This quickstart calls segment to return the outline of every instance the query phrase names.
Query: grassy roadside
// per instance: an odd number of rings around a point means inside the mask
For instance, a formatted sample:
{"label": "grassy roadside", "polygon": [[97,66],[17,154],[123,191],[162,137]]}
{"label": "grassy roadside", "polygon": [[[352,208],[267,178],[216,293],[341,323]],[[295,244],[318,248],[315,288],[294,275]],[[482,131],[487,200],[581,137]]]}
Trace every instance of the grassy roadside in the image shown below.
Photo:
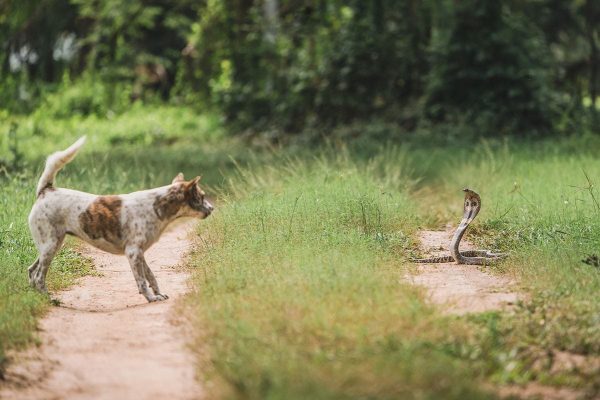
{"label": "grassy roadside", "polygon": [[419,291],[403,282],[405,261],[418,220],[408,193],[411,186],[410,176],[396,175],[395,179],[380,174],[381,167],[401,158],[402,154],[393,152],[365,163],[356,163],[349,156],[328,154],[311,159],[286,161],[272,167],[244,170],[230,184],[217,213],[202,225],[200,246],[193,264],[199,269],[195,277],[198,289],[194,304],[197,311],[197,348],[204,359],[203,372],[208,367],[224,382],[213,395],[239,399],[448,398],[489,398],[477,385],[478,372],[457,356],[471,340],[465,324],[445,318],[425,303]]}
{"label": "grassy roadside", "polygon": [[[578,388],[583,396],[593,398],[600,388],[598,378],[600,291],[598,268],[580,263],[584,255],[598,252],[600,237],[597,204],[582,169],[590,176],[600,176],[600,164],[593,155],[600,145],[594,138],[520,144],[483,142],[471,149],[423,148],[418,145],[406,152],[390,145],[373,157],[324,157],[276,163],[273,167],[245,170],[231,182],[218,213],[205,226],[196,260],[198,347],[204,371],[208,365],[221,380],[224,398],[466,398],[492,395],[479,392],[479,378],[498,384],[537,383]],[[417,223],[435,225],[455,220],[461,213],[461,187],[472,187],[481,193],[486,206],[473,229],[485,245],[514,252],[510,260],[491,272],[515,275],[526,297],[511,314],[494,312],[451,319],[438,315],[423,302],[419,292],[400,283],[409,241],[396,243],[390,238],[411,236]],[[416,188],[414,176],[425,176]],[[568,359],[585,360],[569,366]],[[391,174],[395,170],[413,172]]]}

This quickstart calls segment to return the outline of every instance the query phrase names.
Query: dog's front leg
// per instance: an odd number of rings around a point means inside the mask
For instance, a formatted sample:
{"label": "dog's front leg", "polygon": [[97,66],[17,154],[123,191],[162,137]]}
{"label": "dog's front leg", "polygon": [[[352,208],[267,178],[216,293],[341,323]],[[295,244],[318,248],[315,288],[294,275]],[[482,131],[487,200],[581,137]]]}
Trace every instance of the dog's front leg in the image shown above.
{"label": "dog's front leg", "polygon": [[164,298],[168,298],[168,296],[160,293],[160,289],[159,289],[157,281],[152,271],[149,267],[146,261],[144,259],[144,269],[145,279],[147,280],[155,295],[160,295],[166,297]]}
{"label": "dog's front leg", "polygon": [[153,295],[148,287],[145,276],[145,261],[142,248],[136,246],[134,247],[127,247],[125,253],[129,262],[140,293],[150,302],[165,300],[169,297],[161,294]]}

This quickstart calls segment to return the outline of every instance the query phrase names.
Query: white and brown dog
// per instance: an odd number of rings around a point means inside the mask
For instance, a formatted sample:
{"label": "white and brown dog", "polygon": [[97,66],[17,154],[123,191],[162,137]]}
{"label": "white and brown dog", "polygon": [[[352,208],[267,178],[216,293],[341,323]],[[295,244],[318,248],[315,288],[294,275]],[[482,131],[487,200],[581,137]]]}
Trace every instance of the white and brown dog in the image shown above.
{"label": "white and brown dog", "polygon": [[116,254],[124,254],[128,259],[140,293],[150,302],[164,300],[169,297],[160,292],[156,279],[144,258],[144,252],[157,241],[165,228],[174,220],[181,217],[198,217],[205,218],[211,214],[213,207],[198,184],[199,177],[187,182],[180,172],[169,185],[157,188],[120,195],[96,195],[68,189],[54,187],[54,180],[57,172],[74,158],[76,154],[85,141],[85,136],[65,150],[57,152],[49,156],[36,190],[37,198],[29,216],[29,226],[36,246],[39,252],[39,258],[28,268],[30,284],[41,291],[46,292],[45,278],[52,259],[60,247],[66,234],[74,235],[102,250]]}

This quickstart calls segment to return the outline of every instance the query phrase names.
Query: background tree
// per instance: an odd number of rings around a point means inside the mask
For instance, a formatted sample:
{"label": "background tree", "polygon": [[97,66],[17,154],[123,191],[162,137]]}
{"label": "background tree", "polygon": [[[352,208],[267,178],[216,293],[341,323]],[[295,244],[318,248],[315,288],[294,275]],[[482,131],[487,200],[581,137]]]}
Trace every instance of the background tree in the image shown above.
{"label": "background tree", "polygon": [[459,2],[452,7],[448,27],[439,29],[432,44],[432,63],[427,88],[425,114],[432,119],[456,122],[463,121],[490,129],[486,134],[493,134],[513,132],[518,134],[549,131],[556,116],[555,106],[556,100],[551,87],[551,78],[554,74],[545,42],[541,33],[524,18],[502,2],[482,2],[474,0]]}
{"label": "background tree", "polygon": [[266,132],[274,136],[318,130],[326,134],[334,126],[376,119],[398,124],[409,131],[424,124],[467,124],[481,135],[527,135],[576,130],[594,124],[593,115],[597,115],[600,63],[598,52],[600,3],[592,0],[561,1],[557,0],[496,1],[404,0],[343,1],[337,0],[39,0],[7,1],[0,3],[0,55],[1,107],[14,111],[30,112],[44,100],[55,105],[57,114],[119,112],[135,101],[172,101],[216,108],[240,132]]}

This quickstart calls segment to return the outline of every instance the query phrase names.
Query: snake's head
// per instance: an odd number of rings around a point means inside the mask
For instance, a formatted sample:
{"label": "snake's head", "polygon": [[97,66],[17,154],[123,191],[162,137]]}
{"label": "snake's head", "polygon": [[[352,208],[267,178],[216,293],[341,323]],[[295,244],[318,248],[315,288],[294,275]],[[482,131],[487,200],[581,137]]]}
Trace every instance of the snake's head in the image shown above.
{"label": "snake's head", "polygon": [[481,207],[481,199],[478,193],[474,191],[464,187],[463,192],[465,192],[464,209],[464,217],[468,219],[468,222],[472,221],[478,213]]}

